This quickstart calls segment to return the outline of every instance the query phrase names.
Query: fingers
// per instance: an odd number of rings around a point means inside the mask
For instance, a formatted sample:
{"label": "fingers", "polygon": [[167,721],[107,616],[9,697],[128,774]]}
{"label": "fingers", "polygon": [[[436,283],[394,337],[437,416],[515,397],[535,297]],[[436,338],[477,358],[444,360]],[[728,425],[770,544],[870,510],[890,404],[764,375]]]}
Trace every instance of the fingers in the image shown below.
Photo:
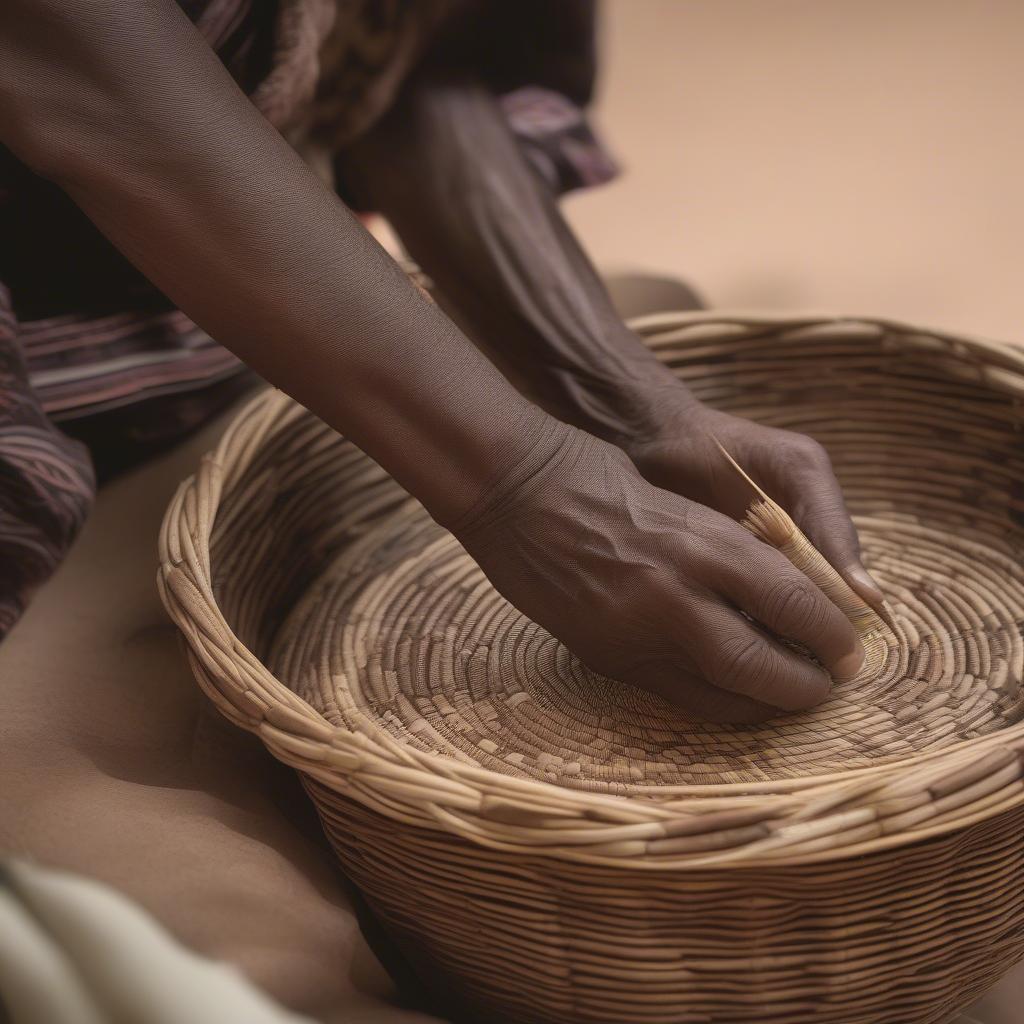
{"label": "fingers", "polygon": [[793,517],[811,542],[824,556],[858,595],[871,606],[879,608],[884,600],[884,595],[876,582],[861,564],[859,542],[855,528],[845,508],[841,495],[828,495],[823,488],[810,499],[799,502]]}
{"label": "fingers", "polygon": [[812,653],[835,680],[851,679],[863,664],[865,652],[855,629],[847,617],[810,579],[800,572],[779,551],[755,541],[741,559],[735,559],[723,567],[720,592],[770,632],[800,645]]}
{"label": "fingers", "polygon": [[805,710],[822,702],[830,693],[831,681],[826,672],[808,658],[793,650],[723,603],[708,609],[705,621],[706,646],[704,650],[695,652],[697,661],[708,682],[722,689],[778,709],[789,711]]}
{"label": "fingers", "polygon": [[757,724],[778,714],[778,708],[723,689],[710,683],[680,665],[659,663],[646,666],[636,672],[630,680],[634,685],[658,694],[699,721],[745,725]]}
{"label": "fingers", "polygon": [[800,465],[791,471],[787,487],[790,497],[788,511],[811,542],[843,577],[851,588],[866,602],[876,608],[882,605],[885,597],[878,585],[861,564],[859,540],[853,523],[846,509],[841,489],[832,469],[828,455],[821,445],[808,439],[801,451]]}
{"label": "fingers", "polygon": [[853,591],[867,603],[877,610],[881,609],[885,602],[884,594],[877,583],[858,561],[838,570]]}
{"label": "fingers", "polygon": [[[787,711],[807,708],[821,701],[829,693],[832,678],[843,680],[854,676],[864,662],[865,652],[854,627],[838,607],[817,586],[782,555],[721,514],[705,509],[702,517],[691,516],[692,535],[699,537],[700,547],[688,546],[688,557],[676,560],[680,565],[688,561],[692,580],[703,586],[705,596],[699,607],[699,630],[693,634],[699,649],[693,653],[700,669],[712,683]],[[825,669],[781,642],[778,638],[793,641],[809,651]]]}

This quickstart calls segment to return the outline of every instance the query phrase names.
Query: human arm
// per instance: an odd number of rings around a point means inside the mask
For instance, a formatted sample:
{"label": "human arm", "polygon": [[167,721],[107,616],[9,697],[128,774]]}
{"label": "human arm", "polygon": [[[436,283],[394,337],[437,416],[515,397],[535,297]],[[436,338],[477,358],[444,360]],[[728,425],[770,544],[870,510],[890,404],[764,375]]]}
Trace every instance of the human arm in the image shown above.
{"label": "human arm", "polygon": [[[0,13],[0,136],[30,167],[60,185],[110,239],[193,320],[269,379],[354,440],[458,535],[502,593],[597,669],[659,692],[701,715],[747,719],[818,702],[829,689],[825,673],[731,610],[739,606],[767,627],[809,645],[835,675],[851,674],[863,655],[850,626],[809,581],[731,522],[644,482],[613,447],[549,416],[520,396],[447,318],[418,294],[398,268],[250,105],[183,14],[168,0],[129,5],[107,0],[10,0]],[[735,565],[762,567],[742,593],[734,573],[717,577],[708,553],[717,549]]]}
{"label": "human arm", "polygon": [[343,154],[342,167],[358,197],[387,214],[410,251],[430,275],[460,323],[531,393],[557,416],[621,447],[650,481],[739,519],[750,495],[719,454],[716,437],[760,484],[793,514],[813,542],[866,600],[878,604],[882,595],[860,564],[858,540],[825,451],[807,436],[763,427],[703,406],[619,319],[600,279],[557,208],[549,187],[528,165],[493,96],[470,74],[439,70],[420,75],[385,120]]}
{"label": "human arm", "polygon": [[442,519],[453,517],[485,490],[492,478],[524,458],[540,418],[535,408],[514,393],[445,316],[422,298],[397,266],[247,100],[178,6],[165,0],[126,5],[112,0],[11,0],[0,14],[0,137],[28,165],[60,186],[151,281],[213,336],[267,378],[353,438]]}

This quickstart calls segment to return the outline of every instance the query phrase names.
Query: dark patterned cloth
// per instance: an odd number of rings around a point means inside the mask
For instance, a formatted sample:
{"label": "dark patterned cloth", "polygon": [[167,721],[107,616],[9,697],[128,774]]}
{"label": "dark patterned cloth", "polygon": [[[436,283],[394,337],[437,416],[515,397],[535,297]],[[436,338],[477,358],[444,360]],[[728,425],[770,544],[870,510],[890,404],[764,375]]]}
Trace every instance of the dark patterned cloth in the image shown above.
{"label": "dark patterned cloth", "polygon": [[0,287],[0,636],[4,636],[20,615],[33,588],[50,573],[83,524],[94,488],[93,471],[87,448],[62,434],[41,410],[29,386],[27,368],[16,341],[16,329],[6,289]]}
{"label": "dark patterned cloth", "polygon": [[[84,521],[93,498],[97,473],[103,479],[182,437],[239,394],[248,379],[243,365],[171,304],[102,237],[61,191],[31,173],[0,145],[0,479],[0,639],[13,626],[36,587],[53,571]],[[388,108],[407,77],[431,47],[452,46],[453,59],[464,59],[469,39],[481,72],[499,93],[510,125],[539,173],[560,191],[606,181],[616,170],[593,136],[578,106],[588,98],[593,67],[593,13],[589,0],[519,0],[519,4],[466,0],[178,0],[252,102],[316,168],[331,167],[332,154],[370,127]]]}

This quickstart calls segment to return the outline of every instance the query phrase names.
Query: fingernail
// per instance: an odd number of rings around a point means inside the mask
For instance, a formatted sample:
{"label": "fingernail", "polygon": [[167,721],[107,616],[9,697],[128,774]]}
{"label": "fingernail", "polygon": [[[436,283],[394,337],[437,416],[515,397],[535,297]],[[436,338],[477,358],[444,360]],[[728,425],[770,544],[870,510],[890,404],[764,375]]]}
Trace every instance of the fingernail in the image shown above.
{"label": "fingernail", "polygon": [[867,602],[877,608],[884,602],[884,596],[878,584],[862,566],[852,566],[847,569],[844,574],[850,586]]}
{"label": "fingernail", "polygon": [[866,652],[863,646],[859,642],[857,648],[853,651],[839,659],[835,662],[833,678],[837,681],[846,681],[854,678],[863,666],[866,658]]}

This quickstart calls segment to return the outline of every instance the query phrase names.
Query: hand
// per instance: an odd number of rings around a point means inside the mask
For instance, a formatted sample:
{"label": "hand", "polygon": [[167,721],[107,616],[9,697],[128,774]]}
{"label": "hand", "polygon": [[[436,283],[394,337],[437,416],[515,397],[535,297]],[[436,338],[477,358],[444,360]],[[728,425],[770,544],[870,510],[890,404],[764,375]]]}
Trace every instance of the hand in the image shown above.
{"label": "hand", "polygon": [[647,483],[620,449],[578,430],[564,426],[541,463],[451,528],[497,589],[520,610],[555,636],[595,671],[657,693],[703,719],[744,722],[762,720],[780,710],[807,709],[823,700],[831,687],[826,671],[775,638],[784,637],[811,651],[835,678],[850,678],[859,668],[865,655],[852,626],[835,605],[779,552],[759,541],[727,516]]}
{"label": "hand", "polygon": [[716,438],[744,470],[791,515],[806,535],[859,596],[876,608],[884,601],[880,589],[861,564],[858,536],[844,505],[843,496],[824,448],[806,435],[768,427],[704,406],[682,389],[676,399],[661,399],[661,413],[654,419],[657,426],[620,442],[646,479],[660,487],[685,496],[740,520],[752,498],[751,489],[728,463],[716,444]]}

